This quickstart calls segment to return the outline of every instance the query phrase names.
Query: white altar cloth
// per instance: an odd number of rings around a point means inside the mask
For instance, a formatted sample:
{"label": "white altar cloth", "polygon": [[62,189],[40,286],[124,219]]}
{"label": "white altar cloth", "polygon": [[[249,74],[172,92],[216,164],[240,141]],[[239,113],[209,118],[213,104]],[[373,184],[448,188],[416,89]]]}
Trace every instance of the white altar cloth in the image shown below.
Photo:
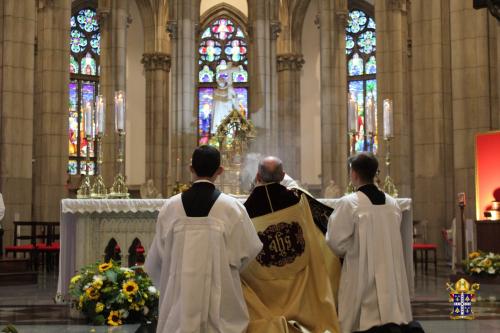
{"label": "white altar cloth", "polygon": [[[70,279],[80,267],[103,259],[105,247],[111,238],[115,238],[121,247],[122,261],[125,265],[128,261],[128,248],[137,236],[148,253],[155,231],[156,216],[167,199],[62,199],[61,204],[60,233],[60,249],[58,293],[64,299],[68,299],[68,289]],[[414,292],[413,241],[413,230],[412,201],[406,198],[401,198],[397,200],[403,212],[403,218],[401,230],[407,275],[411,296]],[[334,209],[339,199],[320,199],[318,200]],[[245,201],[244,197],[238,199]]]}

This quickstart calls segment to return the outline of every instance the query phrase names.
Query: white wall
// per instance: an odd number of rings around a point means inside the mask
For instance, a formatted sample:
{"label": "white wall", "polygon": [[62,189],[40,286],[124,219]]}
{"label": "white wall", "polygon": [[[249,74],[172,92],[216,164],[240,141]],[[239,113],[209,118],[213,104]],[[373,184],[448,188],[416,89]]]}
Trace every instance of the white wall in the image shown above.
{"label": "white wall", "polygon": [[127,101],[126,108],[127,116],[126,127],[126,169],[127,183],[133,185],[141,184],[145,182],[145,170],[146,164],[145,149],[146,145],[145,124],[146,117],[145,110],[145,78],[143,68],[141,61],[144,50],[144,37],[143,26],[139,12],[135,0],[129,0],[129,11],[133,21],[127,31],[126,90]]}
{"label": "white wall", "polygon": [[320,45],[319,30],[313,22],[317,13],[317,6],[316,1],[311,1],[307,11],[303,27],[302,36],[302,50],[305,62],[302,70],[301,79],[301,149],[301,179],[302,183],[313,184],[321,184],[321,179],[317,176],[321,174],[321,128],[320,105]]}
{"label": "white wall", "polygon": [[248,16],[248,5],[247,0],[227,0],[223,1],[215,0],[201,0],[200,9],[200,15],[201,15],[206,11],[212,7],[220,3],[226,3],[235,7],[238,9],[247,16]]}

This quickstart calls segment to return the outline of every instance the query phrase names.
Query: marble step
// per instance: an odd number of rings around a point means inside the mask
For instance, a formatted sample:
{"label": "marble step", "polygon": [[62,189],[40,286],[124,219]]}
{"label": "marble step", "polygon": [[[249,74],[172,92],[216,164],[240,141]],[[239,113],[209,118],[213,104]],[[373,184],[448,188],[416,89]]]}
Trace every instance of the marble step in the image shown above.
{"label": "marble step", "polygon": [[26,272],[30,271],[29,267],[30,267],[28,259],[7,258],[3,257],[5,258],[0,258],[0,273],[22,272]]}
{"label": "marble step", "polygon": [[37,282],[37,272],[10,272],[8,273],[0,273],[0,286],[25,285],[32,284],[36,284]]}

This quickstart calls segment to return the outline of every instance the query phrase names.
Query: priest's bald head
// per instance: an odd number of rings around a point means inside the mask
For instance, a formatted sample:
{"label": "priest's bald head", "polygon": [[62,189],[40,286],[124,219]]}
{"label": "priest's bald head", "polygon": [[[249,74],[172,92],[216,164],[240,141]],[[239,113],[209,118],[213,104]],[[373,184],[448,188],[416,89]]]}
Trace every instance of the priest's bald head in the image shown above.
{"label": "priest's bald head", "polygon": [[363,152],[350,157],[348,160],[351,172],[350,173],[351,182],[355,187],[359,187],[366,184],[372,184],[377,173],[379,164],[377,158],[371,153],[367,153]]}
{"label": "priest's bald head", "polygon": [[262,159],[259,163],[257,177],[257,181],[260,183],[280,183],[284,179],[285,175],[282,162],[280,159],[274,156],[269,156]]}

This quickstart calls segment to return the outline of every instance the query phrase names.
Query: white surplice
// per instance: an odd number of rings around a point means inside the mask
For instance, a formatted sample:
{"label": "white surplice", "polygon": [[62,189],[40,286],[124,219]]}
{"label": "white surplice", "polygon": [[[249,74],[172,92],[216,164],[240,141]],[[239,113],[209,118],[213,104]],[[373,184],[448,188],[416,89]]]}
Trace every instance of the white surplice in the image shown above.
{"label": "white surplice", "polygon": [[359,191],[342,198],[330,218],[326,238],[329,246],[336,254],[344,258],[339,289],[339,303],[338,307],[340,324],[342,333],[350,333],[356,331],[364,331],[373,327],[389,323],[402,324],[412,321],[408,283],[406,275],[400,229],[402,213],[395,199],[386,194],[386,203],[382,205],[373,205],[366,195]]}
{"label": "white surplice", "polygon": [[240,333],[246,331],[249,319],[247,308],[243,297],[239,273],[261,250],[262,244],[243,205],[232,197],[221,194],[213,206],[208,217],[187,217],[182,202],[181,195],[177,195],[167,200],[158,217],[156,234],[146,259],[145,268],[160,292],[159,319],[157,333]]}

